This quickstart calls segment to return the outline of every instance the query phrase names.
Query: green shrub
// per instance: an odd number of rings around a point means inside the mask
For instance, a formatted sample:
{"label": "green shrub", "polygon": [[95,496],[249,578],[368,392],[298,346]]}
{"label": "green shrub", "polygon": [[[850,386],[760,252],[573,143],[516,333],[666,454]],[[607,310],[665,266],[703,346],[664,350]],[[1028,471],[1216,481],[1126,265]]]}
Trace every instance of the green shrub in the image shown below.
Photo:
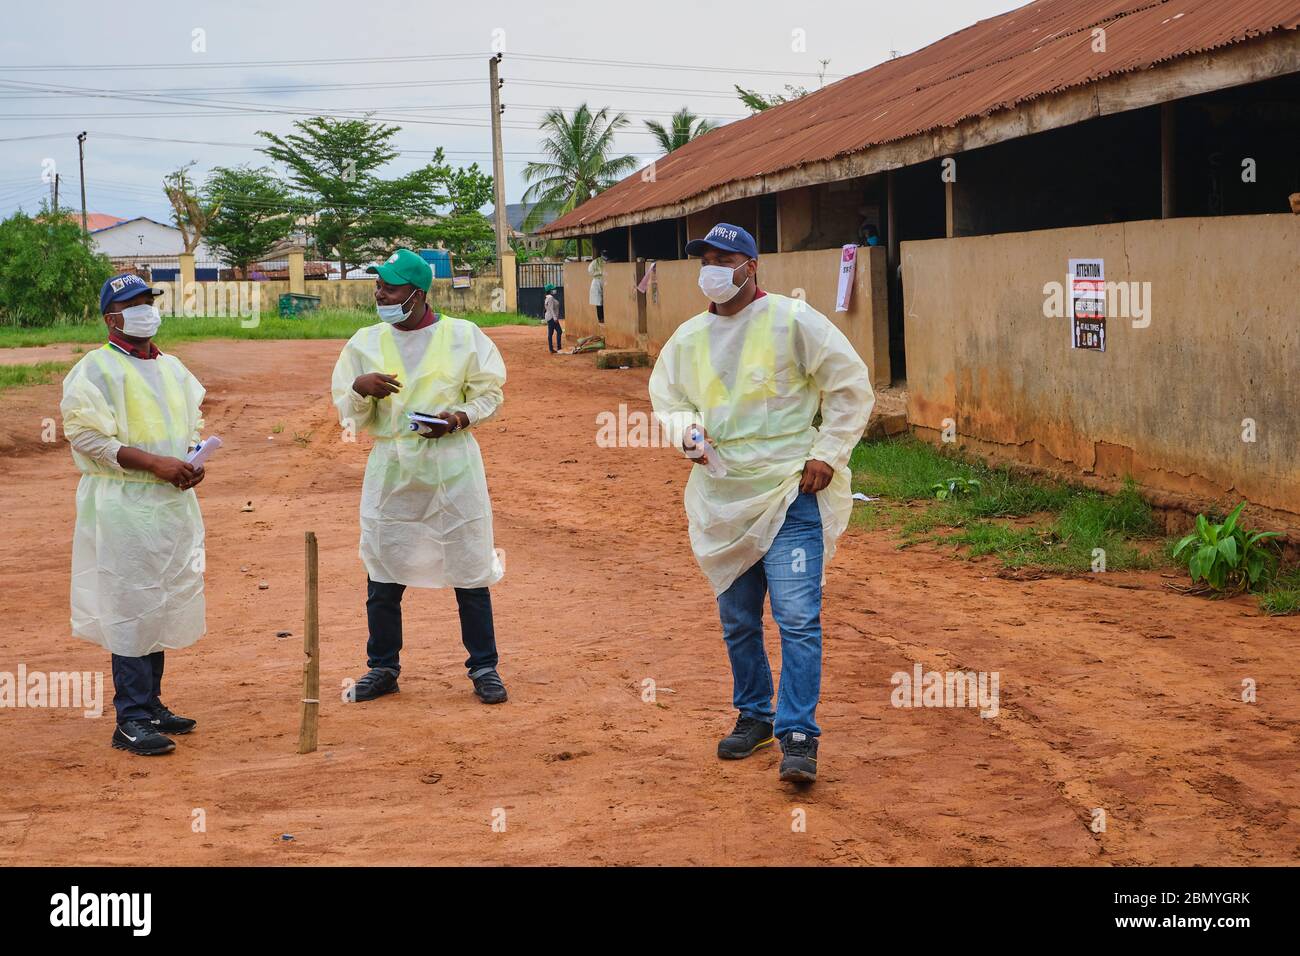
{"label": "green shrub", "polygon": [[1277,532],[1252,532],[1239,525],[1239,517],[1245,505],[1243,500],[1222,523],[1211,522],[1203,513],[1196,517],[1196,530],[1179,541],[1171,555],[1188,568],[1194,584],[1202,580],[1214,591],[1229,594],[1251,589],[1270,580],[1276,568],[1278,558],[1275,547],[1269,539],[1277,537]]}
{"label": "green shrub", "polygon": [[34,218],[19,212],[0,223],[0,318],[5,324],[24,326],[49,326],[68,317],[84,317],[97,312],[100,287],[114,272],[108,258],[94,252],[78,221],[68,216],[51,216],[44,210]]}

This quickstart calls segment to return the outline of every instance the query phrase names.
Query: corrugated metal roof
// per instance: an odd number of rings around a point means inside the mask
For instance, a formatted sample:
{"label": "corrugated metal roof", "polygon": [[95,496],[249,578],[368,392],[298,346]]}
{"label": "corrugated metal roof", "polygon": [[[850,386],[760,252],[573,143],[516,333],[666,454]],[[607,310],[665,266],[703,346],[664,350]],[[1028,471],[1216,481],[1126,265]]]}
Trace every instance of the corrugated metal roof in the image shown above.
{"label": "corrugated metal roof", "polygon": [[[1161,62],[1233,44],[1274,31],[1300,28],[1300,0],[1037,0],[1028,5],[968,27],[918,51],[838,81],[814,93],[712,131],[656,161],[654,181],[644,181],[639,171],[547,226],[542,232],[569,230],[621,215],[676,204],[717,187],[835,158],[991,113],[1117,74],[1145,69]],[[1094,27],[1105,28],[1105,52],[1093,52]]]}

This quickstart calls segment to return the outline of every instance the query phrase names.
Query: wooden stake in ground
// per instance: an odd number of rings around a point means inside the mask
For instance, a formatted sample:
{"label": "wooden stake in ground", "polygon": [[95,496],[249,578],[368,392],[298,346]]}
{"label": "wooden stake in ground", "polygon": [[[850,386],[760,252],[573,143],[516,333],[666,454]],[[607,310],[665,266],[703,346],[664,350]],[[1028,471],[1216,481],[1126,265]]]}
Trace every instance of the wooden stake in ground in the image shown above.
{"label": "wooden stake in ground", "polygon": [[318,560],[317,540],[314,532],[305,532],[305,614],[302,712],[298,753],[303,754],[313,752],[317,749],[318,734],[319,696]]}

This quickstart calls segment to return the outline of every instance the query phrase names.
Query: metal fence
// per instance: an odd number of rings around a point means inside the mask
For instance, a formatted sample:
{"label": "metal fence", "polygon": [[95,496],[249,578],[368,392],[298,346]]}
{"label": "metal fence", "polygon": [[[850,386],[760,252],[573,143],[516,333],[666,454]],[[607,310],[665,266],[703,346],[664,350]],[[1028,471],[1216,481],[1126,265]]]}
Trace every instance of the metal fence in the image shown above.
{"label": "metal fence", "polygon": [[563,284],[564,263],[538,262],[517,263],[516,269],[517,287],[517,308],[520,313],[535,318],[543,318],[544,310],[545,286],[550,285],[555,286],[562,317],[564,313]]}

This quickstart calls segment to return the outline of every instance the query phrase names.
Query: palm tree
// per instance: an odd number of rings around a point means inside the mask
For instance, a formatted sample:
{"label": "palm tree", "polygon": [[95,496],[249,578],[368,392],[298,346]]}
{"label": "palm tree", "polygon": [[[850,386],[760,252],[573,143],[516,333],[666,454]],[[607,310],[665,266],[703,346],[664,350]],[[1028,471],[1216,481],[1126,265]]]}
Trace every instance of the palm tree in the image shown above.
{"label": "palm tree", "polygon": [[569,116],[557,109],[546,114],[539,127],[545,134],[540,147],[548,160],[527,163],[523,172],[524,178],[531,183],[521,199],[525,203],[533,203],[522,225],[525,232],[539,227],[545,213],[564,214],[611,186],[636,169],[638,159],[631,155],[610,157],[615,132],[628,125],[628,119],[622,112],[610,118],[608,107],[593,113],[584,102]]}
{"label": "palm tree", "polygon": [[682,107],[670,120],[671,131],[657,121],[645,121],[645,126],[654,136],[665,153],[670,153],[695,138],[716,128],[717,124],[697,116],[691,112],[688,107]]}

